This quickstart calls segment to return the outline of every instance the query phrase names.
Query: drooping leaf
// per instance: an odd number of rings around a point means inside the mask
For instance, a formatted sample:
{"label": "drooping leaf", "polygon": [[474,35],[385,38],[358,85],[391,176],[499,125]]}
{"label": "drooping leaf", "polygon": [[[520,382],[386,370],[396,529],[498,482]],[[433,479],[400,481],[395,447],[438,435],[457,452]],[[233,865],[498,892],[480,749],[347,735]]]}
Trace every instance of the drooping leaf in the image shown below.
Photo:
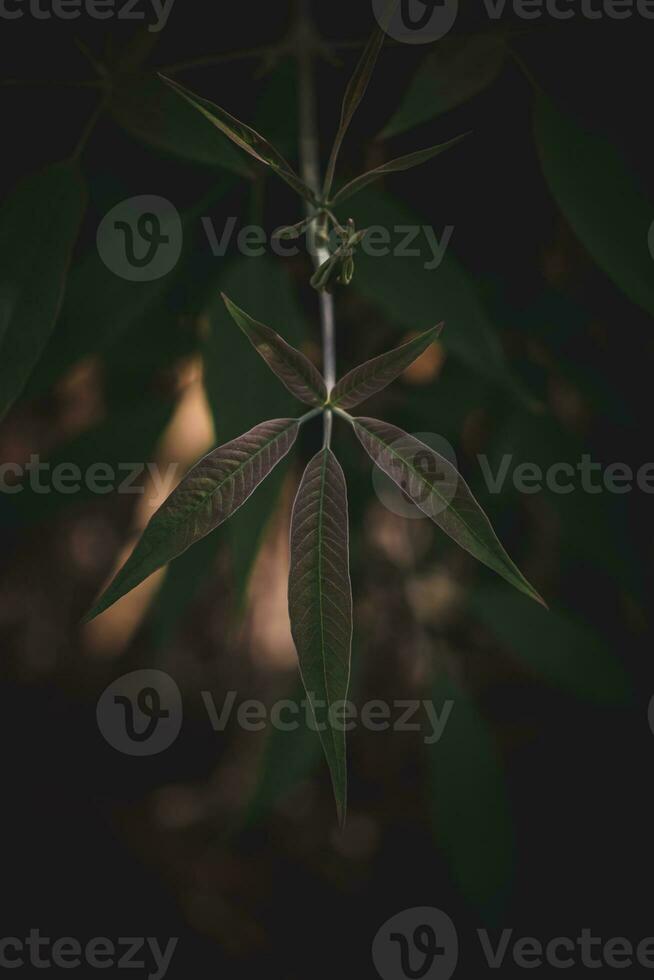
{"label": "drooping leaf", "polygon": [[[510,370],[496,330],[480,300],[475,284],[448,247],[444,251],[439,262],[434,253],[437,242],[427,240],[427,233],[435,234],[435,230],[389,195],[374,188],[368,188],[352,201],[352,214],[358,227],[383,229],[388,235],[389,248],[365,248],[358,253],[357,270],[351,288],[405,330],[424,326],[437,320],[444,320],[449,327],[442,337],[445,350],[479,375],[501,387],[522,402],[527,400],[523,388]],[[415,233],[412,254],[396,254],[396,247],[410,231]]]}
{"label": "drooping leaf", "polygon": [[349,684],[352,632],[352,599],[349,569],[347,495],[343,472],[332,451],[325,447],[308,464],[295,500],[291,525],[291,564],[289,580],[289,609],[292,635],[296,646],[302,678],[318,724],[326,726],[320,737],[330,770],[340,823],[345,819],[347,784],[345,735],[337,716],[332,716],[330,710],[336,703],[346,699]]}
{"label": "drooping leaf", "polygon": [[462,477],[451,463],[428,446],[393,425],[370,418],[354,418],[353,425],[359,440],[378,467],[390,477],[424,513],[458,544],[480,561],[492,569],[521,592],[543,605],[543,601],[509,557],[495,534],[489,521]]}
{"label": "drooping leaf", "polygon": [[194,543],[216,528],[241,506],[281,459],[287,454],[294,443],[299,429],[298,422],[293,419],[278,419],[260,424],[242,436],[211,452],[194,467],[153,516],[128,560],[88,614],[86,621],[98,615],[154,572],[185,551]]}
{"label": "drooping leaf", "polygon": [[471,614],[486,626],[509,652],[542,679],[574,694],[601,703],[623,703],[629,698],[630,686],[624,668],[604,638],[583,622],[557,610],[547,613],[532,604],[522,602],[511,593],[493,586],[474,590],[470,598],[469,607]]}
{"label": "drooping leaf", "polygon": [[534,120],[536,141],[544,175],[553,196],[571,227],[596,263],[632,301],[654,316],[654,288],[653,263],[648,242],[654,205],[640,190],[633,175],[619,153],[604,139],[578,126],[546,97],[542,95],[537,101]]}
{"label": "drooping leaf", "polygon": [[222,294],[227,309],[234,320],[264,360],[291,393],[304,403],[314,406],[322,406],[327,399],[327,391],[325,383],[319,372],[306,356],[290,345],[271,328],[255,320],[232,302],[226,295]]}
{"label": "drooping leaf", "polygon": [[460,105],[481,92],[494,81],[501,71],[506,55],[505,39],[497,34],[461,36],[451,35],[440,40],[432,53],[428,54],[410,84],[398,108],[380,135],[385,138],[397,135],[432,119]]}
{"label": "drooping leaf", "polygon": [[367,89],[385,38],[385,32],[379,26],[373,32],[365,48],[349,82],[343,99],[340,122],[332,148],[325,178],[324,189],[324,197],[328,198],[332,188],[336,165],[342,144],[353,117],[364,96]]}
{"label": "drooping leaf", "polygon": [[[429,747],[431,800],[435,837],[465,898],[478,907],[490,918],[497,918],[509,894],[515,862],[514,834],[504,773],[499,748],[492,732],[468,693],[449,675],[442,673],[433,685],[432,702],[439,718],[446,718],[441,738]],[[449,702],[450,715],[443,714]]]}
{"label": "drooping leaf", "polygon": [[120,77],[112,92],[110,111],[116,122],[137,139],[157,149],[204,165],[222,167],[242,176],[250,176],[251,172],[243,155],[236,150],[224,133],[211,129],[192,106],[182,99],[157,77],[151,74],[127,74]]}
{"label": "drooping leaf", "polygon": [[330,403],[343,409],[348,409],[356,406],[385,388],[403,373],[441,334],[445,324],[439,324],[403,345],[368,361],[349,372],[338,382],[330,394]]}
{"label": "drooping leaf", "polygon": [[4,204],[0,212],[0,420],[22,391],[53,330],[62,300],[72,252],[77,238],[85,204],[86,190],[80,171],[75,163],[60,163],[24,180]]}
{"label": "drooping leaf", "polygon": [[343,203],[368,185],[383,176],[390,173],[406,171],[422,164],[451,148],[463,140],[467,134],[463,134],[444,143],[414,152],[392,160],[360,176],[340,189],[334,197],[331,203],[335,205]]}
{"label": "drooping leaf", "polygon": [[171,79],[160,76],[162,80],[199,112],[215,127],[225,134],[238,146],[258,161],[268,166],[292,187],[298,193],[313,204],[317,203],[315,194],[299,177],[280,153],[263,137],[253,129],[234,117],[225,110],[211,102],[192,93]]}

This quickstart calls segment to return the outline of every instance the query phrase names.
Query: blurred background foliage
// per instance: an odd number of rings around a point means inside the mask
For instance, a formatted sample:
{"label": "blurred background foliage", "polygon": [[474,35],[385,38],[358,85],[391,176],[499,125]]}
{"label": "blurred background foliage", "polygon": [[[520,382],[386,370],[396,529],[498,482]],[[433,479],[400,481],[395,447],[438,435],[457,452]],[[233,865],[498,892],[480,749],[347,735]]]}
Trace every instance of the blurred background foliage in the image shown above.
{"label": "blurred background foliage", "polygon": [[[351,812],[345,833],[335,832],[328,776],[313,732],[211,732],[199,692],[274,700],[301,696],[286,613],[288,519],[301,464],[319,447],[319,426],[307,428],[293,454],[231,521],[83,630],[76,623],[166,491],[146,484],[142,495],[0,493],[2,697],[8,775],[7,882],[18,923],[75,921],[82,932],[183,935],[172,970],[227,965],[235,975],[264,964],[274,976],[331,975],[345,944],[367,965],[369,944],[383,919],[404,907],[436,904],[464,923],[528,924],[534,936],[588,925],[631,935],[645,915],[629,897],[650,879],[650,760],[652,500],[646,493],[518,494],[508,479],[500,495],[489,493],[476,456],[486,454],[494,473],[506,452],[518,463],[624,462],[636,469],[651,459],[648,425],[653,360],[654,266],[647,235],[654,217],[653,152],[645,122],[651,79],[651,26],[629,21],[489,24],[481,10],[463,5],[454,33],[427,48],[389,43],[343,153],[343,178],[415,148],[472,131],[459,147],[410,175],[394,175],[351,202],[358,226],[422,225],[455,229],[442,265],[425,270],[426,257],[360,257],[351,288],[337,292],[338,362],[342,371],[444,319],[443,342],[365,410],[414,432],[436,432],[454,446],[462,471],[514,558],[551,605],[549,614],[509,591],[426,522],[394,516],[374,493],[370,462],[339,425],[335,443],[349,482],[355,611],[353,700],[424,698],[455,703],[443,739],[430,747],[418,733],[356,731],[349,736]],[[220,231],[231,215],[271,230],[300,218],[294,194],[256,166],[156,79],[158,67],[255,126],[293,160],[297,159],[295,60],[276,48],[294,13],[288,3],[218,12],[178,0],[165,32],[151,35],[120,22],[9,22],[2,27],[3,197],[0,252],[13,275],[12,255],[33,248],[34,226],[15,216],[17,180],[70,155],[97,100],[97,90],[55,82],[93,77],[76,35],[111,74],[111,98],[81,158],[88,200],[55,328],[0,430],[0,460],[111,464],[155,462],[174,479],[211,447],[292,408],[284,390],[230,322],[218,297],[221,290],[320,363],[318,317],[308,258],[243,257],[232,241],[224,258],[212,255],[202,217]],[[152,666],[171,672],[184,694],[185,726],[173,749],[149,760],[118,757],[95,729],[95,701],[107,683],[131,669]],[[183,215],[184,251],[175,271],[151,283],[127,283],[103,266],[94,244],[98,221],[120,200],[143,193],[167,197]],[[368,5],[314,5],[331,58],[317,64],[323,153],[335,129],[341,92],[373,20]],[[57,249],[48,242],[40,257],[53,275]],[[65,874],[73,887],[63,902],[55,882]],[[29,288],[47,292],[37,268]],[[193,63],[218,51],[223,63]],[[37,869],[27,884],[24,860]]]}

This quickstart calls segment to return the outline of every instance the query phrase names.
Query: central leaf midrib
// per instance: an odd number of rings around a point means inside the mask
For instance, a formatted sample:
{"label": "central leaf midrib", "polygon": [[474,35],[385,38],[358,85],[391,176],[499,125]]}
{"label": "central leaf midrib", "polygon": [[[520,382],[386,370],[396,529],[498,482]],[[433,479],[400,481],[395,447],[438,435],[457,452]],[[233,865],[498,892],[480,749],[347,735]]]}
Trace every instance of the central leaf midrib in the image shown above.
{"label": "central leaf midrib", "polygon": [[341,775],[341,768],[333,729],[329,719],[329,710],[331,706],[331,701],[326,668],[324,619],[323,606],[322,579],[323,515],[324,509],[326,473],[328,458],[328,450],[323,450],[323,458],[321,466],[321,478],[318,514],[318,540],[317,544],[318,556],[318,585],[319,607],[322,665],[325,690],[328,706],[328,728],[336,762],[338,766],[339,778]]}

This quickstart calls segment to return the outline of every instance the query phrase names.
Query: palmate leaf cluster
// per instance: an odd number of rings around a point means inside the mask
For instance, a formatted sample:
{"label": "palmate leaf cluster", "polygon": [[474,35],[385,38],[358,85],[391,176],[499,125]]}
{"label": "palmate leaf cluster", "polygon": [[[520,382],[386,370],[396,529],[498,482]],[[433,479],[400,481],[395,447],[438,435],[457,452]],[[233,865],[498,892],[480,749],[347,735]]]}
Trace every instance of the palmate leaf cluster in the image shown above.
{"label": "palmate leaf cluster", "polygon": [[[373,418],[351,416],[350,411],[394,381],[441,335],[442,323],[412,340],[349,371],[330,389],[313,363],[275,331],[222,296],[229,314],[287,390],[310,409],[302,417],[267,420],[208,454],[187,475],[151,519],[132,554],[85,618],[93,619],[161,567],[176,558],[231,517],[292,449],[302,425],[320,413],[332,413],[346,422],[372,460],[428,516],[458,544],[530,598],[543,601],[509,557],[463,478],[445,458],[402,430]],[[339,706],[346,700],[349,688],[353,622],[349,559],[348,507],[345,475],[333,452],[328,434],[322,449],[307,464],[296,495],[291,520],[291,556],[288,589],[290,623],[304,686],[311,704],[330,771],[340,822],[345,820],[347,793],[345,729],[338,721]],[[368,86],[385,35],[377,29],[367,45],[345,93],[339,125],[321,189],[310,187],[267,139],[223,109],[167,78],[162,80],[238,147],[273,171],[305,200],[309,217],[281,231],[283,237],[295,237],[315,223],[326,242],[330,223],[341,242],[316,271],[311,283],[319,290],[330,289],[335,280],[347,286],[354,275],[353,253],[366,231],[357,231],[351,219],[343,226],[332,211],[378,178],[422,164],[458,143],[462,137],[394,159],[359,177],[332,193],[338,156],[347,130]]]}

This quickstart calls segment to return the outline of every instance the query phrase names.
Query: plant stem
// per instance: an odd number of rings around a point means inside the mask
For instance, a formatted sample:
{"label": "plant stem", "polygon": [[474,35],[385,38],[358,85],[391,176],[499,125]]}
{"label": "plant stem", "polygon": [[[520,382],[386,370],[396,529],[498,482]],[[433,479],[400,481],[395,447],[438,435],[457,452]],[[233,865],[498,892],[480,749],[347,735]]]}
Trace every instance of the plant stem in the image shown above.
{"label": "plant stem", "polygon": [[[319,154],[319,144],[316,119],[317,115],[313,55],[315,48],[314,28],[310,13],[310,0],[297,0],[298,14],[296,32],[296,46],[299,69],[299,105],[301,173],[306,184],[320,197],[321,185]],[[333,295],[326,291],[319,291],[324,378],[329,392],[336,383],[335,320]],[[317,240],[315,228],[312,224],[310,231],[310,249],[316,269],[329,258],[329,250]],[[331,410],[326,409],[324,413],[324,446],[330,446],[333,418]],[[315,209],[309,202],[307,206],[309,215],[315,213]]]}

